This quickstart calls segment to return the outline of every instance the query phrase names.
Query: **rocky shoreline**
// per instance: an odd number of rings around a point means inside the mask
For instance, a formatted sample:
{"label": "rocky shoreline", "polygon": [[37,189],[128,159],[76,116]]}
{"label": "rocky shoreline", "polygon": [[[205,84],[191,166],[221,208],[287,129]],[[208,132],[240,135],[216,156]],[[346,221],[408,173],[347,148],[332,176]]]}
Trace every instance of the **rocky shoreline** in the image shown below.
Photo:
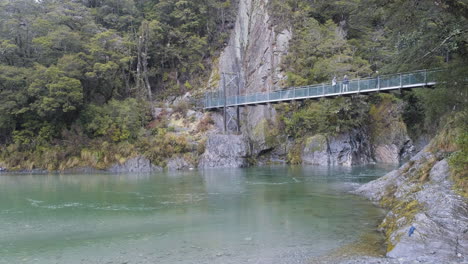
{"label": "rocky shoreline", "polygon": [[427,146],[426,148],[401,167],[376,180],[363,185],[356,189],[353,193],[367,198],[377,205],[390,210],[378,229],[385,234],[387,247],[386,258],[353,257],[339,262],[344,264],[363,263],[468,263],[468,200],[453,191],[453,184],[450,179],[450,169],[446,158],[439,153],[432,153]]}

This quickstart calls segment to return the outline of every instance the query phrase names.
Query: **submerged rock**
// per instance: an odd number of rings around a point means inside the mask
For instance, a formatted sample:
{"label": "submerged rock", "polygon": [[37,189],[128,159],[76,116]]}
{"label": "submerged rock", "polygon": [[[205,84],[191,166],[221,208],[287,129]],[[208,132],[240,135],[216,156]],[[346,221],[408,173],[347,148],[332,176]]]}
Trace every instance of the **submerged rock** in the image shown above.
{"label": "submerged rock", "polygon": [[248,159],[250,155],[249,147],[244,137],[240,135],[230,135],[212,134],[208,136],[205,153],[200,157],[199,168],[233,168],[244,167],[248,165]]}
{"label": "submerged rock", "polygon": [[467,199],[455,193],[452,189],[449,166],[446,159],[438,161],[434,155],[426,149],[421,152],[399,169],[391,172],[381,178],[360,187],[355,193],[362,195],[381,205],[390,209],[381,226],[387,237],[387,257],[423,263],[468,263],[468,203]]}
{"label": "submerged rock", "polygon": [[107,171],[114,173],[121,173],[138,172],[143,173],[157,171],[162,171],[162,168],[153,164],[152,164],[150,160],[142,156],[138,156],[138,157],[133,158],[126,161],[125,163],[121,164],[116,164],[109,168]]}

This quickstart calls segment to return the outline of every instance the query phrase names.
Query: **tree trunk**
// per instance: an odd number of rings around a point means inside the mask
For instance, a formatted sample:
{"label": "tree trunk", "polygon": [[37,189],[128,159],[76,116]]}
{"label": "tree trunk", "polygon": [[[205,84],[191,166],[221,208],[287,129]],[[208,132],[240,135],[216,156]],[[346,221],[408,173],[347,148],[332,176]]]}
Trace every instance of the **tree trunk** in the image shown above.
{"label": "tree trunk", "polygon": [[142,61],[143,71],[144,81],[148,94],[148,98],[151,104],[153,100],[152,97],[152,91],[148,75],[148,44],[149,32],[148,25],[146,22],[143,26],[144,33],[143,31],[144,40],[143,38],[144,44],[144,51]]}
{"label": "tree trunk", "polygon": [[137,53],[137,68],[136,83],[137,91],[138,95],[141,95],[141,90],[142,92],[143,88],[142,82],[143,84],[142,75],[142,44],[143,40],[142,36],[139,36],[138,38]]}

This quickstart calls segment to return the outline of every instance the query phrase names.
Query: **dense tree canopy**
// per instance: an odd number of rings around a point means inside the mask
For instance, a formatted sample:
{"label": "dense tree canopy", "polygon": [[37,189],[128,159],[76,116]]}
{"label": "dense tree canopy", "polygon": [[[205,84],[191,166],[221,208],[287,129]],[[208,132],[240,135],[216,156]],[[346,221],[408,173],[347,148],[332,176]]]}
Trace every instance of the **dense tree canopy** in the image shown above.
{"label": "dense tree canopy", "polygon": [[146,100],[154,94],[159,98],[172,94],[176,95],[191,87],[190,82],[200,82],[208,66],[207,60],[227,35],[224,23],[232,18],[229,0],[199,0],[195,1],[175,0],[145,1],[121,0],[14,0],[0,0],[0,141],[15,139],[16,143],[30,143],[37,140],[36,135],[45,136],[40,139],[46,141],[61,134],[61,130],[71,126],[85,109],[89,112],[89,105],[106,103],[113,99],[135,98],[139,100]]}
{"label": "dense tree canopy", "polygon": [[[125,111],[141,112],[138,108],[145,105],[131,100],[144,101],[180,94],[202,86],[210,71],[210,63],[223,46],[235,17],[236,0],[41,0],[0,0],[0,143],[16,143],[33,147],[60,137],[63,131],[77,124],[91,137],[98,137],[108,133],[115,134],[112,140],[124,140],[136,137],[137,130],[134,123],[116,127],[116,122],[126,118]],[[270,8],[276,28],[291,27],[294,35],[284,65],[290,86],[329,81],[335,74],[339,79],[346,73],[352,77],[365,77],[381,73],[440,67],[454,69],[447,75],[445,88],[410,99],[426,100],[432,104],[424,113],[414,113],[419,117],[408,115],[408,120],[430,119],[466,105],[466,85],[460,78],[466,78],[468,54],[468,6],[465,1],[455,0],[424,1],[420,0],[350,0],[271,0]],[[421,112],[425,104],[419,104],[410,113],[417,109]],[[145,125],[145,119],[139,118],[138,125]],[[79,120],[88,120],[89,124],[84,125]],[[127,100],[120,105],[116,100]]]}

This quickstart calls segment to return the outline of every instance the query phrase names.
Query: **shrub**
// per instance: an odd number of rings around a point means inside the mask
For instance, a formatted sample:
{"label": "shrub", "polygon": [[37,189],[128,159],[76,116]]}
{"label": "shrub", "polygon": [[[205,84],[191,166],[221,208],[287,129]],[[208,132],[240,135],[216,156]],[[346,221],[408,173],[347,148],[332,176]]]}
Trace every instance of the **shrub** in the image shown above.
{"label": "shrub", "polygon": [[196,130],[199,132],[205,132],[209,129],[211,125],[214,125],[214,122],[210,114],[206,114],[200,121],[197,125]]}
{"label": "shrub", "polygon": [[103,106],[93,105],[89,105],[84,111],[81,116],[81,122],[86,132],[91,137],[98,137],[102,136],[106,137],[114,142],[119,142],[127,140],[133,140],[137,138],[139,130],[146,125],[149,118],[148,107],[135,99],[131,98],[123,101],[112,100]]}
{"label": "shrub", "polygon": [[459,151],[456,152],[450,157],[449,162],[452,172],[453,179],[455,183],[455,187],[463,196],[468,197],[468,132],[464,131],[458,138],[456,142],[458,147],[459,147]]}
{"label": "shrub", "polygon": [[184,100],[182,100],[173,106],[174,113],[181,115],[181,117],[185,117],[187,113],[188,109],[189,111],[190,106],[188,102]]}
{"label": "shrub", "polygon": [[189,144],[187,140],[184,136],[180,136],[173,133],[168,132],[164,129],[160,129],[158,135],[148,138],[143,138],[138,142],[138,146],[141,152],[149,159],[155,164],[164,167],[165,165],[165,160],[172,157],[177,154],[181,154],[189,151]]}
{"label": "shrub", "polygon": [[[298,138],[307,135],[311,135],[319,133],[326,134],[334,134],[348,131],[354,128],[362,126],[366,124],[368,119],[368,106],[366,102],[362,100],[356,100],[350,99],[339,98],[335,99],[326,99],[319,101],[310,102],[296,110],[287,108],[290,110],[284,112],[282,120],[286,128],[287,133],[293,137]],[[292,111],[292,114],[287,113]]]}

